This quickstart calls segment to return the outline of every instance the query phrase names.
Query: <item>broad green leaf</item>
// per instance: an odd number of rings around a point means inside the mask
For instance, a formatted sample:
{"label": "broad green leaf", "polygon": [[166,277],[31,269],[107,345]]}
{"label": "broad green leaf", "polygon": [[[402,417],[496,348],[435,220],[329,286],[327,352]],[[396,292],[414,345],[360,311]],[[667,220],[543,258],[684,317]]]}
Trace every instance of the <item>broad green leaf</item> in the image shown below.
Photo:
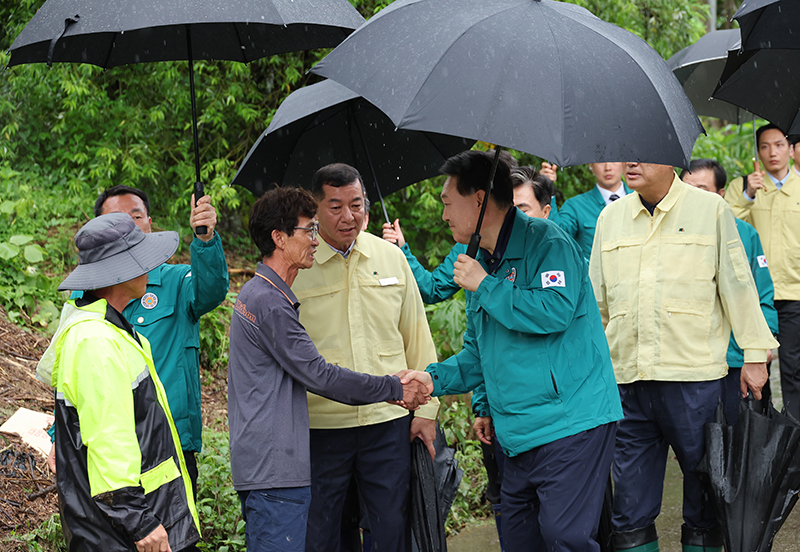
{"label": "broad green leaf", "polygon": [[11,237],[9,241],[13,244],[19,246],[24,245],[32,241],[33,237],[25,235],[16,235]]}
{"label": "broad green leaf", "polygon": [[0,242],[0,259],[9,260],[17,256],[19,252],[19,247],[9,243]]}
{"label": "broad green leaf", "polygon": [[43,260],[45,255],[45,251],[42,247],[37,244],[32,244],[26,246],[24,250],[24,256],[26,260],[30,263],[38,263]]}

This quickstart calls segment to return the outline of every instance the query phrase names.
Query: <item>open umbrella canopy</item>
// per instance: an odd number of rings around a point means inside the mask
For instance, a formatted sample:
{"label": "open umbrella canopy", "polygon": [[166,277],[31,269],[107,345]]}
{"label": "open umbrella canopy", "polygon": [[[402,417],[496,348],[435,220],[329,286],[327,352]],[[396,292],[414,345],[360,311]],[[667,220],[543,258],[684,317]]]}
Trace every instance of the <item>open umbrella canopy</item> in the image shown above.
{"label": "open umbrella canopy", "polygon": [[760,116],[790,133],[800,133],[800,66],[800,2],[781,0],[749,0],[745,1],[733,17],[741,24],[741,50],[730,52],[719,85],[713,94],[715,98],[737,105]]}
{"label": "open umbrella canopy", "polygon": [[[346,0],[237,0],[231,3],[210,0],[48,0],[36,14],[12,44],[10,66],[48,61],[89,63],[102,67],[170,60],[207,59],[247,62],[269,55],[291,51],[334,46],[365,21]],[[191,32],[192,51],[188,51],[187,30]]]}
{"label": "open umbrella canopy", "polygon": [[344,162],[359,169],[372,200],[437,174],[447,158],[471,147],[474,141],[446,135],[397,129],[385,114],[355,93],[332,81],[325,81],[297,90],[287,97],[276,112],[269,126],[252,147],[232,182],[248,189],[258,196],[262,195],[272,183],[287,183],[308,187],[317,168],[329,163]]}
{"label": "open umbrella canopy", "polygon": [[311,71],[347,86],[385,112],[398,127],[466,137],[528,152],[563,166],[606,161],[639,161],[688,166],[693,145],[702,128],[684,91],[659,54],[637,36],[601,20],[577,5],[549,0],[397,0],[356,31]]}
{"label": "open umbrella canopy", "polygon": [[800,108],[800,50],[782,50],[761,49],[748,51],[730,51],[719,85],[713,94],[713,97],[742,107],[776,125],[788,133],[800,133],[800,120],[798,116]]}
{"label": "open umbrella canopy", "polygon": [[739,28],[713,31],[705,35],[693,44],[684,48],[667,60],[667,64],[679,81],[698,115],[719,118],[739,124],[752,119],[753,115],[746,110],[730,103],[711,97],[718,84],[730,49],[739,49],[741,41]]}
{"label": "open umbrella canopy", "polygon": [[739,23],[743,40],[742,46],[745,51],[760,48],[787,49],[795,49],[800,48],[800,29],[797,25],[800,18],[800,4],[795,0],[746,0],[741,5],[733,17]]}

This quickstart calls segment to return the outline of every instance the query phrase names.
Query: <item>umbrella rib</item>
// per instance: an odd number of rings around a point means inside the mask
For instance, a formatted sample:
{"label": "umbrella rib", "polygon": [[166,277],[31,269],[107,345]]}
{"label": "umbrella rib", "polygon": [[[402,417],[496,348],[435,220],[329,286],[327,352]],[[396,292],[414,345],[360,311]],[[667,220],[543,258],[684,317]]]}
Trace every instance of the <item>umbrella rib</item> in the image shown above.
{"label": "umbrella rib", "polygon": [[232,23],[236,37],[236,40],[239,45],[240,50],[242,54],[242,58],[241,62],[247,64],[251,61],[246,55],[247,51],[246,47],[243,45],[239,31],[238,27],[238,23],[234,22]]}
{"label": "umbrella rib", "polygon": [[117,37],[119,33],[118,32],[114,32],[111,41],[111,45],[108,49],[108,54],[102,66],[106,70],[109,66],[109,61],[111,57]]}

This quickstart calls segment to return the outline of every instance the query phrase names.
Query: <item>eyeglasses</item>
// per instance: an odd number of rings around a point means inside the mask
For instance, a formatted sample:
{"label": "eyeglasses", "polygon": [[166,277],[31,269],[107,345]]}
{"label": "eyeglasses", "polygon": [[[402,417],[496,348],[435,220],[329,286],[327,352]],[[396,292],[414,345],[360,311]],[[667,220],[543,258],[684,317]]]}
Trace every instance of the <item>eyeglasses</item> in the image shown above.
{"label": "eyeglasses", "polygon": [[317,237],[319,233],[319,221],[314,221],[310,227],[294,227],[295,230],[304,230],[310,233],[310,240],[314,241]]}

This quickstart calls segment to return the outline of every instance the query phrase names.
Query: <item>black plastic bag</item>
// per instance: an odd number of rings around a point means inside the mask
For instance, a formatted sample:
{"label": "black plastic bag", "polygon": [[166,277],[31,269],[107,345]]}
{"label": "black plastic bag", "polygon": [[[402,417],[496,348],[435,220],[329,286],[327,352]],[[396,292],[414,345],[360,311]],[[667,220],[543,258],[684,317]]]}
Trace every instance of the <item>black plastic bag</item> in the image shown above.
{"label": "black plastic bag", "polygon": [[412,550],[416,552],[446,552],[446,542],[444,526],[463,474],[454,457],[454,450],[448,447],[443,432],[437,427],[435,443],[436,457],[433,461],[425,444],[419,438],[413,441],[411,447],[412,462],[411,477],[410,502],[411,511],[409,517],[414,538]]}
{"label": "black plastic bag", "polygon": [[718,520],[722,526],[726,552],[770,552],[775,536],[797,501],[800,490],[800,424],[789,416],[780,413],[769,403],[764,414],[756,412],[750,407],[751,401],[742,400],[738,422],[733,426],[727,425],[722,402],[717,407],[716,422],[705,424],[706,451],[696,470],[704,480],[716,508]]}

